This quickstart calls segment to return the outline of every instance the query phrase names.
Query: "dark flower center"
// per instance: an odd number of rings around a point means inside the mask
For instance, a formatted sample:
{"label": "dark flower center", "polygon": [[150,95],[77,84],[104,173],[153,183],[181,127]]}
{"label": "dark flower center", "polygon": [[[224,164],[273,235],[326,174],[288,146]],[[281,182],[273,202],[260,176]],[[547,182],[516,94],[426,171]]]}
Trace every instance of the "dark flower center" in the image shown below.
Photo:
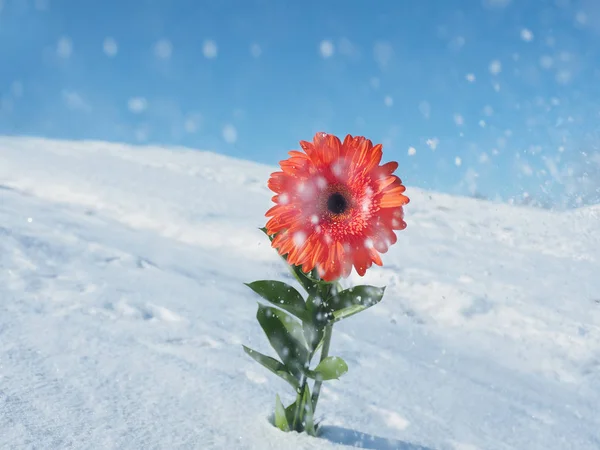
{"label": "dark flower center", "polygon": [[327,202],[327,208],[329,212],[335,215],[342,214],[347,211],[349,205],[345,196],[338,192],[334,192],[328,197]]}

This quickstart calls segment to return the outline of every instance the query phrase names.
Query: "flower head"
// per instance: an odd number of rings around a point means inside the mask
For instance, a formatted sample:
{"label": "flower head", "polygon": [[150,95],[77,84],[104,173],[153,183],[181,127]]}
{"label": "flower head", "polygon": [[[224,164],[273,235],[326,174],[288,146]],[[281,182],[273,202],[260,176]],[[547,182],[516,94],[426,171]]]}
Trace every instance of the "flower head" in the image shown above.
{"label": "flower head", "polygon": [[406,228],[402,206],[409,203],[409,198],[403,195],[405,188],[399,178],[393,174],[398,165],[395,161],[381,165],[382,144],[375,145],[364,137],[347,135],[342,143],[336,136],[320,132],[315,135],[313,142],[300,141],[303,151],[289,151],[290,158],[280,162],[282,171],[274,172],[269,179],[268,186],[276,194],[272,199],[276,204],[266,214],[269,219],[266,225],[268,235],[275,235],[271,245],[282,255],[287,255],[287,260],[290,264],[302,266],[303,272],[308,272],[316,267],[321,278],[327,281],[349,276],[353,265],[359,275],[363,276],[372,263],[383,265],[379,253],[385,253],[397,239],[394,231]]}

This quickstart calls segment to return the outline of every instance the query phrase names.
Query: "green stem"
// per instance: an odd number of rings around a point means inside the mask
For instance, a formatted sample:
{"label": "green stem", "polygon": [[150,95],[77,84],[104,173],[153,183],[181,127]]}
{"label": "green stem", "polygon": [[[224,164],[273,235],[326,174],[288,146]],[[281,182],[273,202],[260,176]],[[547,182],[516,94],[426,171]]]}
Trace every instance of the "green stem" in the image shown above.
{"label": "green stem", "polygon": [[[322,361],[328,356],[332,337],[332,330],[333,324],[328,324],[330,325],[326,325],[322,350],[321,349],[320,361]],[[322,380],[316,380],[313,388],[312,397],[311,397],[313,413],[315,412],[320,393],[321,386],[322,384]]]}
{"label": "green stem", "polygon": [[304,395],[305,390],[308,383],[308,379],[304,375],[300,390],[297,394],[295,405],[296,404],[292,426],[292,430],[301,431],[296,428],[296,425],[299,418],[300,409]]}

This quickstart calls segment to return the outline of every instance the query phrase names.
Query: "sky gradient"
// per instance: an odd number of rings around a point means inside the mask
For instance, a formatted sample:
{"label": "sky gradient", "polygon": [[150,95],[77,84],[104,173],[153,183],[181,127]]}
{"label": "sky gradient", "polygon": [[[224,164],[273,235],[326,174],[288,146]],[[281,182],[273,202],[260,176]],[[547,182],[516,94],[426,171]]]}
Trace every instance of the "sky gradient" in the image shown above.
{"label": "sky gradient", "polygon": [[274,165],[319,130],[337,134],[359,134],[384,144],[384,159],[400,161],[399,174],[407,184],[440,191],[519,201],[528,196],[555,206],[590,204],[599,199],[593,170],[600,178],[600,159],[597,142],[600,96],[600,5],[592,0],[559,0],[339,1],[212,0],[150,1],[0,0],[0,134],[117,141],[133,143],[187,146]]}

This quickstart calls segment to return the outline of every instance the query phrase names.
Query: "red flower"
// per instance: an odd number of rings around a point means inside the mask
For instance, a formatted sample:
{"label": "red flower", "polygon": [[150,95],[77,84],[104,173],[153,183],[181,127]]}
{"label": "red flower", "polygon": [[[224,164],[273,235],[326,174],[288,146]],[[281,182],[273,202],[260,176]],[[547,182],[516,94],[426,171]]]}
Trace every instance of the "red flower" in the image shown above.
{"label": "red flower", "polygon": [[294,265],[300,265],[305,273],[316,267],[321,278],[327,281],[349,276],[353,265],[359,275],[363,276],[372,263],[383,265],[379,253],[384,253],[398,240],[394,231],[407,228],[403,218],[403,205],[409,204],[409,198],[403,195],[405,188],[398,177],[392,174],[398,166],[397,161],[379,165],[382,157],[382,144],[373,146],[371,141],[361,136],[354,137],[347,135],[343,143],[336,136],[317,132],[312,143],[301,140],[300,144],[305,153],[298,151],[289,152],[290,158],[280,162],[282,171],[272,173],[268,183],[269,188],[277,194],[271,199],[277,204],[265,213],[269,219],[266,226],[269,235],[276,235],[271,245],[282,255],[287,255],[287,261]]}

